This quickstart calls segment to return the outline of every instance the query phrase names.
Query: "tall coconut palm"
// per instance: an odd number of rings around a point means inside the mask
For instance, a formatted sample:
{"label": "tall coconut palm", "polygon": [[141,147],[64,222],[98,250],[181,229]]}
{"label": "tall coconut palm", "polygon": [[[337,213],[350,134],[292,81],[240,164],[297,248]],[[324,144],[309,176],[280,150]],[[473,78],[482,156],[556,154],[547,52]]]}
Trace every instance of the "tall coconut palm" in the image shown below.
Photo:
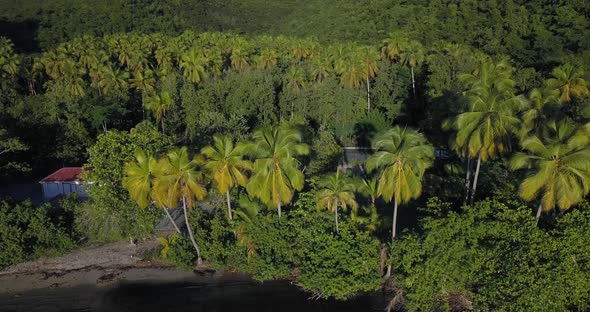
{"label": "tall coconut palm", "polygon": [[569,103],[575,97],[589,96],[588,82],[584,78],[584,73],[582,68],[570,64],[566,64],[556,68],[552,72],[553,78],[547,79],[547,86],[550,88],[559,90],[560,94],[560,101],[563,103]]}
{"label": "tall coconut palm", "polygon": [[370,101],[370,79],[375,77],[378,71],[378,65],[379,55],[376,51],[369,47],[361,48],[358,52],[358,58],[360,62],[363,74],[366,79],[367,93],[367,109],[369,112],[371,108]]}
{"label": "tall coconut palm", "polygon": [[123,179],[123,185],[128,191],[132,199],[137,203],[140,208],[146,208],[151,202],[155,200],[165,212],[165,213],[177,232],[181,233],[179,228],[170,214],[165,202],[157,199],[163,199],[154,186],[155,173],[157,172],[157,167],[158,167],[156,159],[142,150],[138,150],[135,154],[135,160],[127,163],[124,170],[125,176]]}
{"label": "tall coconut palm", "polygon": [[167,112],[173,107],[174,101],[170,93],[166,91],[162,91],[160,94],[156,94],[152,96],[147,97],[145,103],[146,109],[152,112],[156,121],[156,124],[161,124],[162,132],[165,132],[164,118]]}
{"label": "tall coconut palm", "polygon": [[483,64],[478,75],[467,74],[460,77],[470,89],[465,93],[468,100],[468,111],[460,114],[453,120],[452,125],[456,130],[455,139],[455,150],[465,151],[468,157],[478,159],[475,172],[471,186],[470,203],[473,204],[476,191],[481,163],[498,155],[510,148],[511,136],[517,131],[520,121],[516,116],[517,112],[526,104],[525,98],[514,95],[514,82],[510,77],[511,69],[509,65],[503,62],[496,64],[489,62]]}
{"label": "tall coconut palm", "polygon": [[400,64],[410,67],[411,70],[412,84],[414,96],[416,95],[415,76],[414,72],[414,68],[418,66],[423,62],[425,57],[422,45],[417,41],[408,41],[402,46],[402,50],[399,56],[399,60]]}
{"label": "tall coconut palm", "polygon": [[249,194],[254,197],[258,198],[264,203],[270,206],[276,206],[279,218],[281,217],[281,206],[287,204],[292,200],[295,191],[302,190],[304,183],[304,176],[300,168],[300,163],[296,157],[309,154],[309,145],[302,143],[302,135],[298,130],[284,123],[277,127],[269,127],[256,131],[253,136],[254,141],[249,145],[248,152],[255,160],[253,167],[253,174],[246,188]]}
{"label": "tall coconut palm", "polygon": [[202,263],[200,251],[193,234],[192,228],[189,221],[187,208],[192,208],[196,201],[204,199],[207,194],[207,190],[205,186],[203,173],[196,167],[203,161],[197,157],[190,159],[187,148],[183,147],[172,151],[160,160],[158,164],[161,168],[162,172],[159,178],[158,190],[164,194],[167,202],[172,203],[181,201],[184,213],[185,222],[189,235],[191,241],[197,253],[198,259],[198,264]]}
{"label": "tall coconut palm", "polygon": [[230,137],[221,135],[213,135],[213,144],[205,147],[200,152],[206,157],[206,161],[204,168],[209,171],[215,185],[220,193],[225,193],[227,202],[228,218],[232,221],[232,213],[230,195],[230,189],[236,185],[244,187],[247,185],[248,179],[246,172],[252,169],[252,163],[244,158],[244,146],[239,144],[236,146]]}
{"label": "tall coconut palm", "polygon": [[339,70],[340,76],[340,84],[344,86],[352,88],[356,88],[361,86],[365,78],[364,74],[363,65],[355,58],[351,59],[345,60],[343,64],[339,65],[339,67],[342,66]]}
{"label": "tall coconut palm", "polygon": [[551,211],[557,206],[562,210],[566,210],[580,202],[590,192],[590,138],[587,129],[578,127],[571,120],[563,120],[559,122],[550,122],[548,135],[543,139],[533,135],[520,143],[525,153],[521,152],[515,154],[510,161],[511,170],[528,169],[530,173],[526,179],[520,184],[519,194],[525,201],[532,201],[539,198],[540,202],[536,215],[536,221],[539,221],[542,211]]}
{"label": "tall coconut palm", "polygon": [[373,143],[373,148],[377,151],[366,160],[366,168],[370,172],[378,169],[378,193],[388,202],[393,202],[392,244],[395,239],[396,233],[397,216],[398,204],[402,204],[407,202],[420,196],[422,189],[422,178],[426,169],[432,165],[434,158],[434,148],[423,135],[416,131],[411,129],[395,126],[376,137]]}
{"label": "tall coconut palm", "polygon": [[354,193],[356,189],[355,184],[345,177],[340,177],[340,172],[338,169],[336,173],[325,177],[319,182],[319,189],[318,198],[316,203],[318,208],[326,209],[331,212],[334,212],[336,232],[339,233],[338,209],[340,206],[344,212],[350,207],[355,212],[358,208],[358,203],[356,202]]}

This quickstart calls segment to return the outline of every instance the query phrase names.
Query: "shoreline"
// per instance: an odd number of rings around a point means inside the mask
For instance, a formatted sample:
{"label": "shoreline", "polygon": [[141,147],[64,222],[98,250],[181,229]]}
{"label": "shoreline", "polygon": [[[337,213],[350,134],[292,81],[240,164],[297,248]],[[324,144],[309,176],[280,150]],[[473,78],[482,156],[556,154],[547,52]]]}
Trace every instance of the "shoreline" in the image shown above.
{"label": "shoreline", "polygon": [[63,256],[50,258],[44,257],[31,261],[13,265],[0,272],[0,295],[14,295],[19,293],[42,289],[66,288],[70,287],[85,286],[107,287],[123,282],[169,282],[193,280],[201,280],[205,282],[211,282],[227,279],[238,280],[246,278],[243,274],[226,272],[210,269],[206,267],[191,271],[184,271],[177,269],[174,265],[154,260],[146,260],[144,255],[156,249],[158,245],[154,238],[131,246],[126,242],[118,242],[83,246]]}

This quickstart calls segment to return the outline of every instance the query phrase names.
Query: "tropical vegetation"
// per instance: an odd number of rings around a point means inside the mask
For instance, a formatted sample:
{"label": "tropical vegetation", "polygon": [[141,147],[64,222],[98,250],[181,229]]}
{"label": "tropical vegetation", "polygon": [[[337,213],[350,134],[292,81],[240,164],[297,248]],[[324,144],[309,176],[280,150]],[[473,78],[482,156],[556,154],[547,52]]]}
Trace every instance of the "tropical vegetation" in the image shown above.
{"label": "tropical vegetation", "polygon": [[[526,310],[588,310],[590,303],[589,209],[590,173],[589,10],[583,1],[417,1],[270,1],[248,0],[216,1],[56,1],[37,3],[26,1],[0,1],[0,86],[0,180],[9,183],[40,177],[62,166],[84,166],[89,199],[67,198],[37,207],[30,202],[0,201],[0,267],[47,255],[58,255],[86,242],[127,241],[132,244],[159,236],[159,257],[187,270],[209,268],[245,272],[260,280],[289,279],[317,298],[345,299],[384,288],[391,310]],[[161,222],[170,225],[168,232],[156,229]]]}

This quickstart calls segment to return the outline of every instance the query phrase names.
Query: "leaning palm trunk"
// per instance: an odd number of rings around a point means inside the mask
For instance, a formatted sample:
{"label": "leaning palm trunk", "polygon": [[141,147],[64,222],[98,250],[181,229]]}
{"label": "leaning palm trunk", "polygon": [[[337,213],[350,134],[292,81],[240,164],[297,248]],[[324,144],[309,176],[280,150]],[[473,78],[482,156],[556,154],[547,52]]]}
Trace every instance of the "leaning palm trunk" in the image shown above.
{"label": "leaning palm trunk", "polygon": [[198,246],[194,238],[193,232],[188,219],[188,216],[186,204],[186,198],[184,195],[182,199],[183,204],[183,208],[185,219],[185,221],[189,235],[191,241],[197,253],[197,265],[201,265],[202,264],[202,260]]}
{"label": "leaning palm trunk", "polygon": [[180,234],[181,232],[179,228],[170,214],[167,208],[163,206],[162,207],[166,214],[168,218],[172,224],[176,231],[176,232]]}
{"label": "leaning palm trunk", "polygon": [[226,199],[227,203],[228,213],[229,220],[232,220],[232,214],[231,205],[229,189],[226,192]]}
{"label": "leaning palm trunk", "polygon": [[478,154],[478,159],[474,178],[472,190],[471,194],[470,205],[473,206],[475,196],[476,192],[477,185],[480,168],[481,162],[481,153]]}
{"label": "leaning palm trunk", "polygon": [[537,210],[536,217],[536,224],[538,224],[542,211],[542,203],[541,203],[538,208]]}
{"label": "leaning palm trunk", "polygon": [[281,206],[280,199],[277,204],[278,212],[278,217],[281,218]]}
{"label": "leaning palm trunk", "polygon": [[470,192],[471,174],[471,158],[468,154],[467,159],[467,167],[465,181],[465,193],[464,197],[463,206],[467,205],[467,203],[469,199]]}

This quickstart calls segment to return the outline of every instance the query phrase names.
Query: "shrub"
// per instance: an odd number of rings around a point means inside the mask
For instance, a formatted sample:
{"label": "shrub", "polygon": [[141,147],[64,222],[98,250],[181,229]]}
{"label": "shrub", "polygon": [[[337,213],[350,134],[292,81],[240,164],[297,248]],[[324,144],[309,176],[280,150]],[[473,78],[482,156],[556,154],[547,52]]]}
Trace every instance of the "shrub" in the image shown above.
{"label": "shrub", "polygon": [[48,204],[37,207],[33,206],[31,202],[27,201],[17,204],[7,201],[2,201],[0,204],[0,247],[0,267],[4,267],[16,263],[42,256],[55,256],[60,255],[76,246],[76,242],[72,234],[71,228],[66,227],[66,224],[61,216],[52,216],[53,212],[60,211]]}
{"label": "shrub", "polygon": [[196,257],[196,253],[192,244],[188,239],[184,237],[177,233],[175,233],[168,238],[160,237],[159,240],[163,246],[161,254],[163,258],[172,262],[179,268],[183,270],[191,270],[194,265]]}
{"label": "shrub", "polygon": [[[590,233],[590,206],[586,204],[561,218],[553,228],[539,228],[535,223],[532,210],[518,202],[501,202],[494,200],[486,200],[458,212],[449,211],[423,218],[421,224],[421,234],[403,234],[393,247],[393,258],[394,274],[406,292],[407,307],[410,311],[443,309],[460,301],[473,304],[475,310],[514,310],[515,306],[520,310],[529,311],[585,310],[589,308],[590,296],[590,252],[586,246]],[[440,206],[440,202],[430,201],[428,206]]]}

